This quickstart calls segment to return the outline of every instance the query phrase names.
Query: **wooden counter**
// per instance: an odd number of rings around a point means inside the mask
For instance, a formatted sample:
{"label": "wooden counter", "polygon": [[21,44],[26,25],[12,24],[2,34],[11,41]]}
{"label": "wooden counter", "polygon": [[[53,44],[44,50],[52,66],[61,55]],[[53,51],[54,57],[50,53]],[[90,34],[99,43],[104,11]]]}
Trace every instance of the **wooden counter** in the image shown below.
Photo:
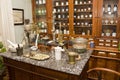
{"label": "wooden counter", "polygon": [[45,61],[40,61],[34,60],[20,56],[13,56],[9,54],[11,53],[6,53],[2,55],[4,60],[4,62],[8,69],[10,80],[85,80],[87,75],[86,72],[88,69],[88,61],[92,52],[92,50],[91,52],[90,50],[83,54],[87,56],[85,56],[85,59],[81,59],[81,61],[77,61],[75,65],[68,64],[64,58],[63,61],[57,61],[59,62],[53,60],[54,61],[50,61],[53,59],[52,58]]}

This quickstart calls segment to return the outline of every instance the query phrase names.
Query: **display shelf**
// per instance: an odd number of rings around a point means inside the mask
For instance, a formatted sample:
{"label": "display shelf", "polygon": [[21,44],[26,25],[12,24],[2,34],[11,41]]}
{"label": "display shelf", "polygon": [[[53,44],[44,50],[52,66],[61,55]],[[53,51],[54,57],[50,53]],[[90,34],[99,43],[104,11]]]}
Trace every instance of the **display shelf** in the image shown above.
{"label": "display shelf", "polygon": [[[103,36],[111,37],[117,37],[118,35],[118,28],[119,30],[118,25],[118,12],[119,10],[118,9],[119,5],[118,7],[119,0],[103,0],[102,11],[103,9],[102,18],[102,29],[101,33],[102,37],[103,35],[102,34],[107,34],[105,35]],[[111,35],[106,35],[109,34]]]}
{"label": "display shelf", "polygon": [[80,19],[76,18],[73,20],[80,20],[89,21],[90,20],[91,22],[92,18],[82,18]]}
{"label": "display shelf", "polygon": [[68,5],[60,5],[58,6],[54,6],[54,8],[59,8],[64,7],[68,7]]}
{"label": "display shelf", "polygon": [[73,13],[92,13],[92,11],[87,11],[89,10],[85,11],[76,11]]}
{"label": "display shelf", "polygon": [[94,4],[91,3],[88,3],[84,4],[74,4],[74,6],[90,6]]}
{"label": "display shelf", "polygon": [[74,0],[74,32],[76,36],[76,34],[79,35],[77,34],[82,35],[88,35],[86,36],[91,35],[92,35],[92,25],[93,21],[92,23],[93,16],[92,18],[93,14],[92,15],[93,9],[92,11],[93,7],[93,0],[84,0],[86,1],[82,0],[80,1],[78,0]]}
{"label": "display shelf", "polygon": [[92,28],[92,26],[82,26],[74,25],[74,27],[81,28]]}
{"label": "display shelf", "polygon": [[68,14],[68,12],[66,11],[62,12],[56,12],[53,14]]}
{"label": "display shelf", "polygon": [[62,34],[69,34],[69,7],[68,0],[54,0],[53,3],[53,21],[54,19],[53,29],[55,29],[56,34],[60,34],[58,33],[62,32]]}
{"label": "display shelf", "polygon": [[33,15],[34,19],[33,17],[34,21],[34,23],[36,23],[38,27],[39,31],[39,33],[47,33],[47,22],[46,24],[47,20],[47,9],[46,0],[32,0],[33,6],[34,4],[33,11],[34,17]]}
{"label": "display shelf", "polygon": [[118,24],[101,24],[104,26],[109,26],[118,27],[116,25]]}
{"label": "display shelf", "polygon": [[46,3],[42,4],[36,4],[36,8],[38,8],[46,6]]}

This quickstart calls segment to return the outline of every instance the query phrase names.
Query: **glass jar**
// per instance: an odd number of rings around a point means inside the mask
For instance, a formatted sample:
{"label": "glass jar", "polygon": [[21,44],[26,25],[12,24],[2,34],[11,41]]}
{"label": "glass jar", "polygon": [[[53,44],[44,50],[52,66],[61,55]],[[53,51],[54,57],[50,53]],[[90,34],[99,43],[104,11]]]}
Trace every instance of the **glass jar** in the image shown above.
{"label": "glass jar", "polygon": [[72,42],[73,42],[73,49],[76,51],[74,52],[81,53],[82,53],[86,51],[87,45],[88,40],[84,38],[80,37],[75,38]]}

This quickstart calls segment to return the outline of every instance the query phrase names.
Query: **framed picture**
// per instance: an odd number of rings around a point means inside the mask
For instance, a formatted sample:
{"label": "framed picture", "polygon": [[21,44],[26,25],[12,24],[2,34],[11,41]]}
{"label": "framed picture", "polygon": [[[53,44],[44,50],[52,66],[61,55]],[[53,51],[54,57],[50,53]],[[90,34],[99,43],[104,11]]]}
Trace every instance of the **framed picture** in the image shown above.
{"label": "framed picture", "polygon": [[24,10],[23,9],[19,9],[13,8],[13,13],[14,25],[23,25],[24,23]]}

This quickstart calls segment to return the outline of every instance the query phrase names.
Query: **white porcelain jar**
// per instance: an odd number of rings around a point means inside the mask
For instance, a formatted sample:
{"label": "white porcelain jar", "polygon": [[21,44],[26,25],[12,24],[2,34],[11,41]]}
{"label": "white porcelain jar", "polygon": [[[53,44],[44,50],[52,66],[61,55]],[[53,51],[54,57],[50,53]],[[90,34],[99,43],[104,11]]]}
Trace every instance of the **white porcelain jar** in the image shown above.
{"label": "white porcelain jar", "polygon": [[81,18],[84,18],[84,15],[81,15]]}
{"label": "white porcelain jar", "polygon": [[58,6],[59,6],[59,2],[56,2],[55,5]]}
{"label": "white porcelain jar", "polygon": [[54,48],[55,50],[55,59],[57,60],[61,60],[62,55],[61,52],[61,51],[65,51],[60,47],[58,46]]}

